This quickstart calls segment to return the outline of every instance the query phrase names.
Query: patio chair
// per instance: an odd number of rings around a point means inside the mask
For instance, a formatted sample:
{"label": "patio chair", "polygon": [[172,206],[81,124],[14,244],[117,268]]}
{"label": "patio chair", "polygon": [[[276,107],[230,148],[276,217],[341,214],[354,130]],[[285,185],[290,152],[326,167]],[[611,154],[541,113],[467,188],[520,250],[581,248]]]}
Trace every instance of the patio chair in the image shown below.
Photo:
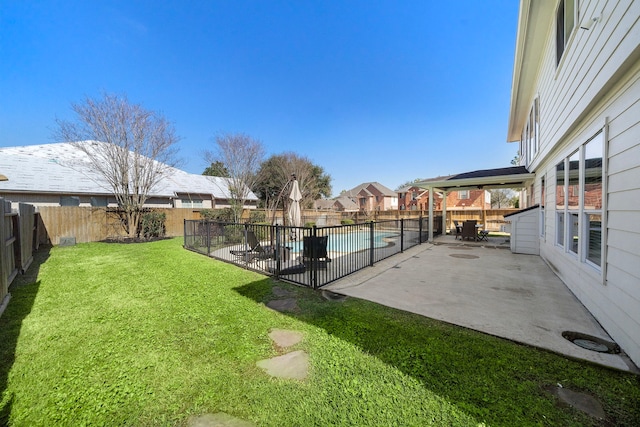
{"label": "patio chair", "polygon": [[327,263],[332,261],[327,254],[328,236],[303,236],[303,261],[305,264],[309,261],[321,268],[326,268]]}
{"label": "patio chair", "polygon": [[275,251],[270,247],[264,248],[260,243],[257,238],[255,234],[252,230],[247,230],[247,244],[248,248],[245,250],[232,250],[229,252],[233,255],[246,258],[248,262],[253,261],[257,259],[270,259],[275,257]]}
{"label": "patio chair", "polygon": [[453,221],[455,228],[455,239],[457,240],[459,236],[460,236],[462,231],[462,227],[457,220],[455,220]]}
{"label": "patio chair", "polygon": [[477,221],[475,220],[469,220],[463,222],[462,226],[461,239],[465,241],[465,238],[472,238],[474,241],[477,240],[477,234],[476,225]]}

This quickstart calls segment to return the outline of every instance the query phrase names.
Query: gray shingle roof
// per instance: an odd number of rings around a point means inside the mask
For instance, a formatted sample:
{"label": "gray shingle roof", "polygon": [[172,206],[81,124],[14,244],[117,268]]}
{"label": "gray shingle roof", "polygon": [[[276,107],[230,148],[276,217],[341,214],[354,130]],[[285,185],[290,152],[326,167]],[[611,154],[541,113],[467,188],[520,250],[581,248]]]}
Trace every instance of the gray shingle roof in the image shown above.
{"label": "gray shingle roof", "polygon": [[350,190],[346,191],[345,195],[349,197],[356,197],[363,189],[367,193],[372,194],[368,188],[372,187],[385,196],[397,197],[397,193],[389,188],[377,182],[367,182],[359,185],[355,187]]}
{"label": "gray shingle roof", "polygon": [[[16,147],[0,148],[0,171],[10,179],[0,183],[0,191],[24,192],[105,195],[112,194],[111,189],[102,176],[93,170],[86,154],[69,143],[48,144]],[[176,168],[169,168],[166,175],[153,190],[150,196],[163,197],[171,197],[180,193],[209,194],[218,199],[229,199],[227,179],[223,178],[191,174]],[[250,193],[248,200],[258,200],[254,194]]]}

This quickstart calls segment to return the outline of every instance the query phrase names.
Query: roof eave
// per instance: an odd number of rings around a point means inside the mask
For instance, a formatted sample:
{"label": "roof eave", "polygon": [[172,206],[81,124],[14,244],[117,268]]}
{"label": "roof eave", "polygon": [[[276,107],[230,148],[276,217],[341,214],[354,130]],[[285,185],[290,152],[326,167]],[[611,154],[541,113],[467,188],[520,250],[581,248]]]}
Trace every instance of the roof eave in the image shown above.
{"label": "roof eave", "polygon": [[415,185],[424,188],[431,188],[451,191],[490,186],[507,186],[510,184],[518,184],[535,179],[535,173],[529,173],[527,174],[521,174],[498,176],[494,176],[475,178],[469,178],[454,180],[431,181],[415,183]]}
{"label": "roof eave", "polygon": [[535,95],[536,81],[538,71],[545,46],[550,24],[554,21],[555,2],[543,1],[521,0],[520,5],[511,91],[511,97],[507,141],[510,142],[519,141],[529,112],[531,103]]}

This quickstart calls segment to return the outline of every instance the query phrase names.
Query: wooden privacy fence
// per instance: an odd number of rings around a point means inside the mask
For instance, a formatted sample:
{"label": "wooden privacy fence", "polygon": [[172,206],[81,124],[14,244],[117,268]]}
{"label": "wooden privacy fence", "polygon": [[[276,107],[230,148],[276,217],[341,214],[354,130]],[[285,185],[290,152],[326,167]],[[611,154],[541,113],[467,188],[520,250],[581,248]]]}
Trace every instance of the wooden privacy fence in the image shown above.
{"label": "wooden privacy fence", "polygon": [[11,203],[0,198],[0,303],[4,301],[8,294],[8,288],[18,273],[24,273],[33,261],[33,253],[38,247],[38,216],[35,211],[35,207],[31,205],[20,203],[17,211],[12,211]]}
{"label": "wooden privacy fence", "polygon": [[[120,217],[115,209],[102,207],[52,206],[42,206],[38,208],[44,226],[46,230],[46,238],[51,244],[56,245],[67,239],[80,243],[99,241],[112,238],[126,237],[126,232],[122,225]],[[165,213],[166,217],[165,225],[166,229],[166,235],[170,237],[182,236],[184,220],[200,219],[199,211],[187,208],[156,208],[153,212]]]}

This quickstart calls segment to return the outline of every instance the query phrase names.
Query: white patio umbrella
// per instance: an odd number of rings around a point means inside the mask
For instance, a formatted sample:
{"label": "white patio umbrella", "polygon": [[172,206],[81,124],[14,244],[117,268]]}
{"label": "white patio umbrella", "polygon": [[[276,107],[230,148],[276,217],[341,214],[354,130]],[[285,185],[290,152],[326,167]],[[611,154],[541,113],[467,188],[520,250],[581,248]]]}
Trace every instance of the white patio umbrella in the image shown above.
{"label": "white patio umbrella", "polygon": [[[300,202],[302,198],[302,195],[299,188],[298,182],[295,178],[292,183],[292,187],[291,192],[289,197],[291,201],[288,213],[290,224],[295,227],[302,227],[302,220]],[[293,232],[292,234],[294,237],[295,235]]]}

